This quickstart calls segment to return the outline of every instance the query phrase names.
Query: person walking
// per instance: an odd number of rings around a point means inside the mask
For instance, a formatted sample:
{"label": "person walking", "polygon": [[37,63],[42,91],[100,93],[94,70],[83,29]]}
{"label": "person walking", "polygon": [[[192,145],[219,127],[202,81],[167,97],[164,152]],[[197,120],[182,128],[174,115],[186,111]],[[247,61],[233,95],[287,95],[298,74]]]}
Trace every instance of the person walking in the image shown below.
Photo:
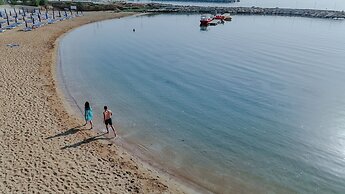
{"label": "person walking", "polygon": [[86,123],[83,125],[86,126],[89,121],[91,126],[90,130],[91,129],[93,128],[92,118],[93,120],[93,115],[92,108],[90,106],[89,102],[85,102],[85,119]]}
{"label": "person walking", "polygon": [[115,130],[113,126],[111,116],[112,118],[112,111],[107,108],[109,107],[105,106],[104,105],[104,110],[103,114],[104,120],[105,126],[106,124],[107,133],[109,133],[109,131],[108,126],[109,124],[112,129],[114,133],[114,134],[116,138],[116,135]]}

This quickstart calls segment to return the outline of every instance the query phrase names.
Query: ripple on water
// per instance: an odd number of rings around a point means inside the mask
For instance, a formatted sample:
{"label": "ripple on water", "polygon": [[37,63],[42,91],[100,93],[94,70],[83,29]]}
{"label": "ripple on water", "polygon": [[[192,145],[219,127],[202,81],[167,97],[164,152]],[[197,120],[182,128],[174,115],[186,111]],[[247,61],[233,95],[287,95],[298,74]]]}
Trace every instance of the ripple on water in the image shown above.
{"label": "ripple on water", "polygon": [[342,131],[344,125],[345,107],[344,77],[345,41],[341,32],[345,31],[345,25],[334,21],[303,18],[254,16],[235,16],[233,21],[220,26],[211,27],[209,31],[200,31],[198,24],[199,15],[160,15],[149,17],[133,17],[87,25],[71,32],[61,42],[62,73],[66,78],[68,88],[81,106],[85,100],[90,100],[95,112],[100,115],[103,105],[107,104],[113,110],[116,123],[123,138],[132,143],[163,166],[210,189],[221,193],[238,192],[280,193],[285,192],[310,193],[340,193],[345,190],[344,155],[343,151],[345,143]]}

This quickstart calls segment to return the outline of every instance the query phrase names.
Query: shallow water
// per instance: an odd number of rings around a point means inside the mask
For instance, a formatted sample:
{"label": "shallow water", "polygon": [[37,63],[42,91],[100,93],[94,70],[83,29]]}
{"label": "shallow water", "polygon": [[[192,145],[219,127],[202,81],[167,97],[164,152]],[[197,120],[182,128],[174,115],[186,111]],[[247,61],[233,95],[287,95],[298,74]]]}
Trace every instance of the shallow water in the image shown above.
{"label": "shallow water", "polygon": [[199,26],[200,15],[159,15],[125,18],[118,20],[106,21],[84,26],[73,31],[63,38],[60,44],[61,74],[68,90],[81,108],[86,100],[90,101],[97,116],[101,115],[103,105],[108,105],[114,113],[114,120],[122,138],[128,142],[140,152],[151,157],[166,169],[194,181],[212,191],[223,193],[237,192],[254,193],[343,193],[345,189],[345,44],[345,23],[340,21],[289,17],[257,16],[235,16],[232,22],[202,30]]}

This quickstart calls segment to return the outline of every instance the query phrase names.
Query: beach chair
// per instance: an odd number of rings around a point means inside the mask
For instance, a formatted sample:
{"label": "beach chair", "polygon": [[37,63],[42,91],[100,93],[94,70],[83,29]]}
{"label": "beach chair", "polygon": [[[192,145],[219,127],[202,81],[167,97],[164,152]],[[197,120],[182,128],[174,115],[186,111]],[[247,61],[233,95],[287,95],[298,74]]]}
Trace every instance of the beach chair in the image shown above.
{"label": "beach chair", "polygon": [[56,23],[56,20],[52,19],[48,19],[47,23],[48,21],[48,24],[52,24]]}
{"label": "beach chair", "polygon": [[2,28],[2,24],[0,22],[0,33],[2,33],[6,31],[6,30]]}
{"label": "beach chair", "polygon": [[16,24],[15,23],[11,24],[10,25],[10,20],[7,14],[6,13],[7,17],[7,26],[3,28],[8,30],[16,28]]}
{"label": "beach chair", "polygon": [[21,26],[22,24],[22,22],[19,22],[17,18],[15,18],[15,22],[16,26]]}
{"label": "beach chair", "polygon": [[23,28],[24,33],[25,32],[32,31],[32,27],[29,27],[27,22],[25,20],[25,28]]}
{"label": "beach chair", "polygon": [[38,27],[41,27],[45,25],[45,23],[43,23],[41,19],[41,15],[39,13],[38,15],[38,20],[39,20],[37,24]]}
{"label": "beach chair", "polygon": [[35,18],[33,17],[32,16],[32,20],[33,26],[32,24],[32,29],[35,29],[41,27],[43,25],[42,22],[37,21],[39,22],[35,22]]}
{"label": "beach chair", "polygon": [[13,29],[17,27],[15,23],[8,25],[4,28],[8,30]]}
{"label": "beach chair", "polygon": [[58,18],[59,16],[59,21],[62,21],[66,19],[65,17],[62,17],[60,10],[58,11],[59,15]]}

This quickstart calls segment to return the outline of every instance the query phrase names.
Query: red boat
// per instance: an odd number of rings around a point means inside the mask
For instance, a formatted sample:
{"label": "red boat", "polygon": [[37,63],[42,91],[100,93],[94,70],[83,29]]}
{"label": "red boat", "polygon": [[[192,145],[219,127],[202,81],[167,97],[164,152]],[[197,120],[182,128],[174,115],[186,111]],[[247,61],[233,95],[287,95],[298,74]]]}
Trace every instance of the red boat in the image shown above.
{"label": "red boat", "polygon": [[210,16],[202,15],[200,21],[200,25],[205,26],[206,26],[213,20]]}
{"label": "red boat", "polygon": [[225,16],[223,15],[218,14],[214,16],[214,19],[223,20],[225,19]]}

